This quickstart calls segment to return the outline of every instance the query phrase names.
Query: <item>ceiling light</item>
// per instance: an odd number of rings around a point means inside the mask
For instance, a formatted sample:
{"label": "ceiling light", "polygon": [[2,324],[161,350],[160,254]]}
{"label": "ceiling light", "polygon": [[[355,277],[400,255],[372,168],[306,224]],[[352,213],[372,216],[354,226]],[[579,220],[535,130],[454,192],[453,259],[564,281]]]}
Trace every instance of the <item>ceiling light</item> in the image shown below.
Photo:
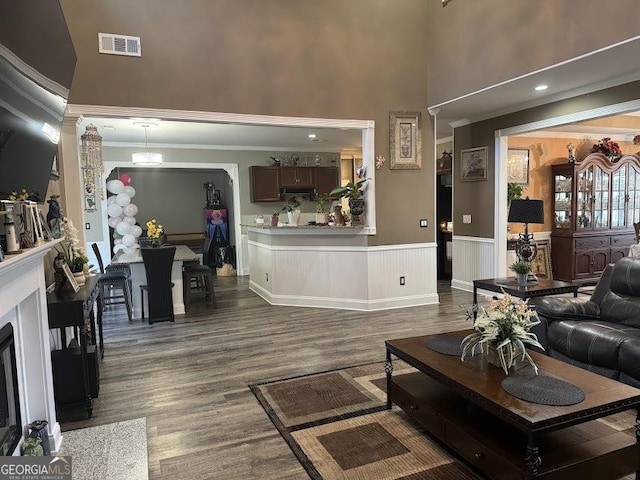
{"label": "ceiling light", "polygon": [[536,92],[537,91],[542,91],[547,89],[548,87],[548,85],[542,84],[535,87]]}
{"label": "ceiling light", "polygon": [[139,122],[134,122],[135,124],[139,124],[144,128],[145,132],[145,152],[137,152],[132,154],[132,163],[135,165],[159,165],[163,162],[161,153],[149,152],[148,149],[148,145],[147,128],[155,126],[155,124]]}
{"label": "ceiling light", "polygon": [[312,133],[307,136],[311,139],[315,139],[317,136],[318,135]]}

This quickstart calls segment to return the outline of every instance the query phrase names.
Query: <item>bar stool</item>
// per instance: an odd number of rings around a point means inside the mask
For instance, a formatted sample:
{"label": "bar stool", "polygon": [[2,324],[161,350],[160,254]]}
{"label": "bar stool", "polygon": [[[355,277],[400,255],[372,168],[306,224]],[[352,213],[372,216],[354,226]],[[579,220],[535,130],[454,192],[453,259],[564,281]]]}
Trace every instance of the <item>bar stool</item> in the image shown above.
{"label": "bar stool", "polygon": [[150,325],[158,321],[174,321],[173,300],[172,289],[174,285],[171,281],[171,272],[176,249],[176,246],[165,246],[156,248],[142,248],[141,251],[147,279],[147,284],[140,287],[141,291],[142,313],[144,318],[144,291],[148,291],[149,321]]}
{"label": "bar stool", "polygon": [[[101,314],[107,306],[111,305],[122,304],[126,306],[128,318],[131,323],[132,319],[132,289],[130,268],[128,264],[120,264],[110,265],[105,269],[99,249],[96,243],[92,243],[92,249],[97,258],[101,273],[98,278]],[[121,289],[121,294],[113,296],[110,291],[115,288]]]}
{"label": "bar stool", "polygon": [[216,301],[214,289],[214,278],[212,269],[205,265],[187,263],[183,265],[183,292],[185,312],[188,312],[190,307],[192,294],[196,292],[203,293],[206,299],[208,299],[210,304],[216,306]]}

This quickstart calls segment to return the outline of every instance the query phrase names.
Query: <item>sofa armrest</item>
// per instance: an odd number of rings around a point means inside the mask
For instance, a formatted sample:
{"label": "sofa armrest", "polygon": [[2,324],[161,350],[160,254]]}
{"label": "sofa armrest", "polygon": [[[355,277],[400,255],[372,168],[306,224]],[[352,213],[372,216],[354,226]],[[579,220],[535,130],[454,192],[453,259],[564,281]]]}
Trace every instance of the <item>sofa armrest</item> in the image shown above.
{"label": "sofa armrest", "polygon": [[548,354],[549,349],[547,331],[549,324],[555,321],[567,320],[582,321],[591,321],[600,319],[600,309],[599,305],[587,299],[570,297],[539,297],[529,303],[535,310],[541,323],[532,328],[532,332],[536,334],[539,342]]}

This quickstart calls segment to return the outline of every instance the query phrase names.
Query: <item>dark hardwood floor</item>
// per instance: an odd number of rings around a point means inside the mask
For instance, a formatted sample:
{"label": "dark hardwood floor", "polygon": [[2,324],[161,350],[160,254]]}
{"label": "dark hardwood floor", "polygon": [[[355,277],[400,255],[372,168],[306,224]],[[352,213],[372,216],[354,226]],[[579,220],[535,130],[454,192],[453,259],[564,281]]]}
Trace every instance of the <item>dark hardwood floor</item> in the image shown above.
{"label": "dark hardwood floor", "polygon": [[384,360],[386,339],[464,329],[472,326],[464,318],[465,306],[471,304],[471,294],[450,289],[442,282],[441,304],[369,313],[326,309],[271,306],[249,290],[247,277],[220,277],[216,283],[218,309],[210,309],[203,303],[195,306],[189,315],[178,317],[174,323],[158,323],[151,326],[138,320],[130,325],[123,310],[111,306],[104,317],[105,355],[100,367],[100,396],[94,403],[94,418],[87,421],[81,410],[58,412],[63,431],[142,417],[147,418],[150,479],[222,479],[226,480],[269,479],[303,479],[308,477],[249,390],[247,384]]}

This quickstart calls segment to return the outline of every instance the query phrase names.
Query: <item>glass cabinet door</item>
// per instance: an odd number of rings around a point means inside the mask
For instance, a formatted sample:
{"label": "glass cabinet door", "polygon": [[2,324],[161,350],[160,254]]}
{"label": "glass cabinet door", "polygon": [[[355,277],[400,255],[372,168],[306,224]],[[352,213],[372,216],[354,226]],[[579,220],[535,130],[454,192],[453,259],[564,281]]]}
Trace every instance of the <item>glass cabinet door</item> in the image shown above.
{"label": "glass cabinet door", "polygon": [[577,173],[577,207],[577,218],[576,229],[579,230],[592,229],[592,209],[593,195],[592,191],[593,187],[593,182],[594,170],[593,166],[590,166],[585,169]]}
{"label": "glass cabinet door", "polygon": [[572,176],[567,174],[556,174],[554,177],[554,223],[556,229],[571,229],[571,220],[572,180]]}
{"label": "glass cabinet door", "polygon": [[611,208],[611,228],[623,227],[626,226],[626,222],[625,215],[627,198],[626,193],[626,179],[627,167],[625,166],[616,172],[612,173]]}
{"label": "glass cabinet door", "polygon": [[640,222],[640,170],[634,166],[630,165],[629,170],[628,188],[627,192],[628,196],[628,213],[627,226],[631,227],[634,222]]}
{"label": "glass cabinet door", "polygon": [[595,166],[594,169],[594,183],[593,214],[593,228],[598,229],[609,228],[609,174],[605,172],[602,168]]}

